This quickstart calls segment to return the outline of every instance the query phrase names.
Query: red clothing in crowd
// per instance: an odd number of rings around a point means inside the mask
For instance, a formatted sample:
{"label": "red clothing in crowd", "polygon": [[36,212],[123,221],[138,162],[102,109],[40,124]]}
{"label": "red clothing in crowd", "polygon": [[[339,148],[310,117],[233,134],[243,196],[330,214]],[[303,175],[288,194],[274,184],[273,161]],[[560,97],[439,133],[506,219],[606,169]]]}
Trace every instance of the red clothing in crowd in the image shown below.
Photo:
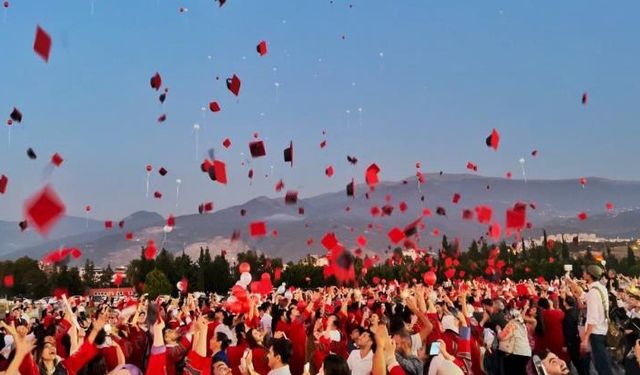
{"label": "red clothing in crowd", "polygon": [[544,330],[544,343],[547,349],[549,350],[565,361],[569,360],[567,353],[563,349],[566,345],[563,330],[564,311],[557,309],[552,310],[546,310],[542,311],[543,324]]}

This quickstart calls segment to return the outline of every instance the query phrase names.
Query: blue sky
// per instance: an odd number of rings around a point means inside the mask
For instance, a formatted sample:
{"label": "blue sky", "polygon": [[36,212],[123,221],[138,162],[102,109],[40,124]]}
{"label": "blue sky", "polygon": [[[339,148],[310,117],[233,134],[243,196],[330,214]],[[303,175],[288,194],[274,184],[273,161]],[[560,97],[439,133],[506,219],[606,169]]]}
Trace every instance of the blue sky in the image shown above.
{"label": "blue sky", "polygon": [[[466,161],[475,161],[482,175],[501,176],[510,169],[519,178],[519,157],[527,157],[527,174],[532,178],[573,178],[591,176],[638,180],[637,157],[640,79],[637,70],[640,54],[637,1],[596,2],[369,0],[285,1],[229,0],[221,9],[211,0],[64,1],[12,0],[0,23],[0,112],[4,121],[0,131],[0,173],[10,177],[9,192],[0,198],[0,219],[20,220],[23,200],[49,180],[59,192],[71,214],[82,215],[85,203],[93,206],[92,217],[117,219],[139,209],[178,214],[195,212],[199,202],[212,201],[218,209],[261,195],[275,196],[274,183],[282,177],[287,187],[300,190],[301,197],[343,189],[352,176],[362,181],[367,164],[377,162],[383,179],[398,180],[415,173],[415,162],[421,162],[425,171],[465,172]],[[230,183],[226,187],[212,182],[199,171],[192,124],[199,123],[199,160],[211,146],[228,165]],[[251,186],[241,162],[255,131],[266,141],[267,157],[251,161],[255,176]],[[54,43],[48,65],[31,50],[37,23],[51,34]],[[164,192],[163,200],[145,198],[145,164],[170,170],[165,178],[152,173],[150,189]],[[162,107],[148,80],[158,70],[170,92]],[[4,120],[14,105],[23,110],[24,122],[12,128],[10,145]],[[65,157],[64,165],[45,181],[43,170],[54,151]],[[498,153],[486,148],[483,140],[495,126],[503,137]],[[235,73],[243,80],[238,99],[226,90],[224,79]],[[294,169],[282,162],[282,150],[292,139],[297,152]],[[223,110],[216,114],[200,111],[210,100],[218,100]],[[261,58],[254,49],[263,38],[269,45],[269,53]],[[182,179],[180,205],[176,207],[175,178]],[[40,158],[31,162],[24,151],[32,146]],[[361,160],[355,168],[346,163],[347,153]],[[333,165],[336,174],[330,180],[323,174],[327,165]],[[582,91],[589,91],[589,106],[579,104]],[[234,145],[227,151],[220,146],[226,136]],[[169,118],[161,125],[155,121],[164,112]],[[538,148],[540,156],[531,160],[529,152]],[[324,138],[328,148],[318,148]]]}

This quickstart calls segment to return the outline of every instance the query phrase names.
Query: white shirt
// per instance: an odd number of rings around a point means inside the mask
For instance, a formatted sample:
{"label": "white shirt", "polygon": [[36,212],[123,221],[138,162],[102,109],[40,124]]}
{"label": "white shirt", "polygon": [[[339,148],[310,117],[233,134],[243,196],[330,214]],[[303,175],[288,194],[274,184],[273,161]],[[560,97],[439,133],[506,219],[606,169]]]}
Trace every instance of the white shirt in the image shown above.
{"label": "white shirt", "polygon": [[284,366],[279,368],[268,372],[268,375],[291,375],[291,373],[288,365],[286,365]]}
{"label": "white shirt", "polygon": [[[609,306],[608,295],[607,291],[602,284],[596,281],[589,285],[589,289],[586,295],[586,304],[587,308],[586,323],[594,326],[591,334],[606,335],[608,328],[606,314],[604,308]],[[599,292],[596,288],[600,290]]]}
{"label": "white shirt", "polygon": [[370,375],[372,371],[373,359],[373,351],[369,349],[369,351],[365,357],[361,357],[360,350],[356,349],[351,352],[347,360],[347,363],[352,375]]}
{"label": "white shirt", "polygon": [[272,327],[272,316],[267,313],[265,313],[261,319],[260,321],[260,325],[263,331],[266,332],[271,333]]}

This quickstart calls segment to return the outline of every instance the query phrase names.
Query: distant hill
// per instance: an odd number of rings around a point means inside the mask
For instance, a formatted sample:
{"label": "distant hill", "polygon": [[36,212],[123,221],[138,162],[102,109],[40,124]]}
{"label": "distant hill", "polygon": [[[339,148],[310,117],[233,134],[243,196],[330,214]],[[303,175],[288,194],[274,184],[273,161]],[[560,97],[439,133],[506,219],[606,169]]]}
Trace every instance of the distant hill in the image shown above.
{"label": "distant hill", "polygon": [[[101,265],[108,263],[115,265],[124,264],[140,254],[140,248],[149,238],[173,251],[185,250],[192,255],[197,255],[200,245],[208,245],[214,252],[224,249],[231,253],[248,249],[260,250],[271,256],[295,260],[309,253],[324,253],[319,241],[326,232],[333,230],[346,247],[356,247],[356,238],[362,233],[369,239],[365,251],[383,253],[389,244],[386,233],[394,226],[402,227],[421,216],[423,208],[429,208],[434,214],[424,219],[426,230],[421,236],[420,246],[438,245],[442,237],[430,235],[435,227],[451,238],[457,237],[464,243],[485,234],[486,226],[473,221],[461,220],[462,210],[466,208],[472,209],[479,204],[492,205],[495,218],[504,226],[505,210],[519,201],[533,203],[536,208],[527,210],[528,219],[536,229],[524,235],[537,235],[542,226],[552,233],[589,232],[608,237],[623,236],[636,238],[640,224],[640,182],[620,181],[589,177],[585,188],[581,187],[577,179],[557,180],[513,180],[464,174],[451,175],[427,174],[425,183],[419,189],[415,176],[403,181],[381,183],[365,197],[368,187],[357,184],[355,198],[347,197],[345,191],[324,194],[312,197],[301,196],[297,205],[286,205],[283,198],[274,199],[258,197],[243,204],[204,215],[194,214],[177,217],[175,230],[165,235],[163,229],[166,220],[156,213],[138,212],[126,218],[124,229],[105,230],[102,222],[90,220],[88,228],[85,219],[68,217],[62,220],[46,240],[31,232],[20,233],[17,223],[0,222],[0,246],[2,257],[11,258],[27,255],[37,258],[61,245],[79,247],[89,257]],[[253,239],[248,234],[248,223],[259,220],[265,221],[269,232],[265,238]],[[385,197],[391,198],[388,203],[396,207],[390,216],[374,217],[370,214],[372,206],[381,207],[387,203]],[[234,242],[228,241],[235,229],[241,232],[241,241]],[[578,221],[576,215],[584,210],[590,217],[585,221]],[[613,213],[606,213],[605,202],[612,202],[616,207]],[[434,215],[438,205],[446,209],[447,216]],[[135,232],[135,241],[126,241],[124,234],[129,231]],[[404,201],[409,208],[402,214],[397,206]],[[452,204],[453,193],[459,193],[461,198],[458,204]],[[307,239],[314,239],[313,246],[307,246]],[[304,215],[298,214],[298,207],[304,207]],[[246,216],[240,216],[241,209],[246,210]],[[271,230],[277,230],[277,237],[271,234]]]}

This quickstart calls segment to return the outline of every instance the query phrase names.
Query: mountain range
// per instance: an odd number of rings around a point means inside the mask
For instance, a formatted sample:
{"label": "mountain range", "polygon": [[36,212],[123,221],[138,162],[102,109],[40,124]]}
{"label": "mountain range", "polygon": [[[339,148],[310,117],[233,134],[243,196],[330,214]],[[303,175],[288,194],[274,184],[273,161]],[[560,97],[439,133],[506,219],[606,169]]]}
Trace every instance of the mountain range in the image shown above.
{"label": "mountain range", "polygon": [[[395,182],[381,182],[372,191],[365,185],[357,185],[355,197],[348,197],[345,190],[311,197],[300,197],[296,204],[286,204],[284,196],[276,198],[258,197],[243,204],[202,215],[197,213],[175,217],[174,229],[168,233],[163,230],[167,219],[154,212],[139,211],[125,218],[124,228],[105,229],[103,221],[74,217],[63,217],[45,239],[31,229],[21,233],[16,222],[0,221],[0,258],[14,259],[25,255],[36,258],[60,247],[77,247],[98,265],[122,265],[140,255],[141,246],[151,239],[173,252],[185,251],[196,258],[201,246],[209,246],[215,254],[224,249],[230,254],[249,249],[259,250],[270,256],[295,261],[307,254],[321,254],[325,252],[319,242],[326,232],[333,232],[347,248],[359,247],[356,239],[362,234],[367,238],[365,252],[382,254],[390,244],[387,232],[394,227],[402,228],[421,217],[425,208],[431,209],[432,215],[422,218],[426,227],[421,235],[420,246],[440,244],[442,233],[465,244],[486,234],[487,225],[461,218],[463,209],[472,209],[477,205],[490,205],[493,209],[493,217],[504,227],[505,211],[519,201],[528,203],[527,220],[532,223],[532,229],[525,231],[524,236],[539,236],[543,227],[550,233],[594,233],[600,236],[635,238],[640,227],[640,182],[590,178],[582,186],[577,179],[553,180],[517,180],[465,174],[425,174],[426,182],[419,186],[415,177]],[[249,223],[264,220],[268,235],[258,238],[249,236]],[[391,215],[372,216],[372,207],[394,206]],[[230,241],[233,231],[240,231],[240,240]],[[436,215],[437,206],[445,209],[446,215]],[[581,212],[587,213],[587,220],[580,220],[576,217]],[[135,234],[133,241],[124,239],[127,232]],[[458,204],[452,202],[454,193],[461,195]],[[612,211],[605,207],[609,201],[616,207]],[[407,208],[402,213],[399,207],[405,201]],[[433,233],[437,227],[439,235]]]}

